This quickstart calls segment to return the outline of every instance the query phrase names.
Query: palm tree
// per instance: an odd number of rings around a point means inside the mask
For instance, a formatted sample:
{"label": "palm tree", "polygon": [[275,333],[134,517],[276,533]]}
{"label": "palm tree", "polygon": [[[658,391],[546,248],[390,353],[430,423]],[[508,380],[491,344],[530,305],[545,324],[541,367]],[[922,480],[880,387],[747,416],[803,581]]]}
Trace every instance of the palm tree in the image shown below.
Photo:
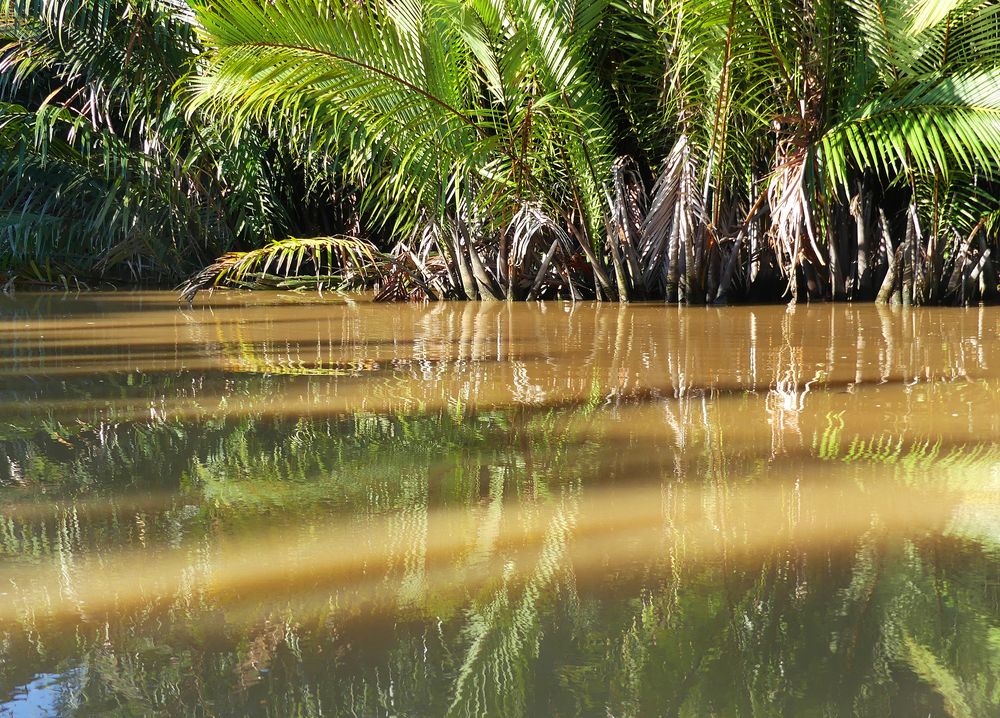
{"label": "palm tree", "polygon": [[[600,3],[545,0],[445,3],[417,0],[337,6],[325,2],[226,0],[197,9],[211,53],[205,73],[194,79],[194,106],[238,127],[252,119],[309,137],[315,154],[347,149],[371,210],[383,214],[404,239],[393,252],[431,294],[519,298],[547,290],[577,296],[658,296],[689,302],[723,299],[737,281],[746,289],[766,264],[782,272],[790,294],[830,298],[871,296],[879,271],[911,301],[941,299],[949,290],[949,277],[969,266],[969,241],[955,241],[986,228],[996,203],[987,194],[1000,154],[1000,100],[994,3],[891,0],[875,4],[818,0],[803,7],[775,0]],[[644,169],[657,164],[663,168],[647,201]]]}
{"label": "palm tree", "polygon": [[[965,302],[994,291],[996,276],[990,258],[997,220],[996,177],[1000,146],[1000,44],[994,0],[728,0],[374,0],[347,4],[325,0],[222,0],[189,8],[173,0],[2,0],[4,45],[0,55],[0,206],[5,268],[29,266],[42,279],[62,270],[39,267],[55,258],[70,271],[130,267],[132,276],[173,276],[233,248],[253,251],[223,256],[188,285],[192,291],[217,281],[274,286],[283,274],[313,274],[312,282],[377,281],[381,298],[659,298],[687,303],[720,302],[732,296]],[[298,211],[310,187],[313,211]]]}
{"label": "palm tree", "polygon": [[[524,297],[551,284],[576,297],[591,291],[574,268],[586,265],[595,277],[597,291],[614,294],[612,282],[598,256],[607,221],[605,189],[614,154],[606,100],[589,47],[606,7],[598,1],[556,3],[549,0],[512,0],[500,3],[409,2],[349,5],[292,1],[262,4],[230,0],[197,9],[211,52],[204,75],[193,78],[193,107],[238,127],[255,120],[310,139],[313,154],[350,151],[355,182],[365,185],[368,210],[383,215],[403,241],[393,251],[429,286],[472,298]],[[431,254],[448,261],[438,271],[427,266]]]}

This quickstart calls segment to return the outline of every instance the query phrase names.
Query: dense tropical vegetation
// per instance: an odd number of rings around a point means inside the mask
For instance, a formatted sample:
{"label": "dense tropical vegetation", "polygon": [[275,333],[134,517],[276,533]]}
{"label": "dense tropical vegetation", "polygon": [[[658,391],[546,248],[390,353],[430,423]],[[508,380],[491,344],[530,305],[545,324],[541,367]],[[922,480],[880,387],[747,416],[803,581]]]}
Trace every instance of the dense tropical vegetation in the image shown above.
{"label": "dense tropical vegetation", "polygon": [[0,268],[14,278],[68,282],[68,277],[171,281],[190,275],[189,294],[211,284],[314,286],[375,285],[381,299],[562,297],[706,303],[742,298],[874,299],[907,303],[964,302],[997,295],[996,252],[1000,153],[1000,6],[993,0],[370,0],[204,0],[4,0],[0,26]]}

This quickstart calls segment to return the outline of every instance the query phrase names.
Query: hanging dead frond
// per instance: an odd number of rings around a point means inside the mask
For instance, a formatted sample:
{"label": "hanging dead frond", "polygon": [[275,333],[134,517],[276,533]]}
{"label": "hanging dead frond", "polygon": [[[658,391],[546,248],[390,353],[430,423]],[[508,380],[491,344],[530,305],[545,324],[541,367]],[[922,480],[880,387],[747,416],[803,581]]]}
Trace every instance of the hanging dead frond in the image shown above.
{"label": "hanging dead frond", "polygon": [[548,278],[558,283],[562,281],[561,277],[569,271],[569,262],[574,250],[574,243],[565,230],[535,204],[523,203],[512,219],[508,229],[512,237],[508,263],[510,274],[509,285],[515,292],[527,289],[527,299],[535,299]]}
{"label": "hanging dead frond", "polygon": [[664,289],[668,301],[691,301],[693,292],[700,284],[702,265],[707,254],[708,224],[702,198],[697,188],[700,171],[699,159],[685,135],[681,135],[668,155],[664,168],[654,186],[649,210],[642,225],[639,256],[643,274],[642,279],[646,291],[652,293]]}
{"label": "hanging dead frond", "polygon": [[823,255],[817,244],[812,214],[812,199],[808,181],[809,159],[809,149],[778,149],[782,155],[768,185],[768,199],[771,219],[770,236],[780,269],[788,279],[788,289],[794,299],[797,291],[796,267],[806,259],[825,266]]}
{"label": "hanging dead frond", "polygon": [[632,158],[625,156],[616,159],[612,167],[612,183],[615,194],[607,197],[609,208],[609,230],[607,239],[618,284],[620,298],[625,301],[637,289],[644,289],[643,275],[640,268],[639,253],[642,223],[647,213],[647,197],[645,187],[635,162]]}
{"label": "hanging dead frond", "polygon": [[[389,255],[387,266],[378,284],[374,298],[375,302],[442,300],[454,295],[458,285],[452,276],[447,258],[439,254],[430,254],[429,247],[424,241],[414,249],[406,242],[399,242]],[[424,231],[419,231],[414,234],[414,238],[433,236]]]}

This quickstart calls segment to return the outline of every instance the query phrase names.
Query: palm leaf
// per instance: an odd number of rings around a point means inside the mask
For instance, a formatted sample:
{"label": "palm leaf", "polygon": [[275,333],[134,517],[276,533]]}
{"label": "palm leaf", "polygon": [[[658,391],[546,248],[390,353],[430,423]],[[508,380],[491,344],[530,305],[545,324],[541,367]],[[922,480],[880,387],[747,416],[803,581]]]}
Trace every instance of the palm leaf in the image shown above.
{"label": "palm leaf", "polygon": [[190,304],[200,290],[219,285],[249,286],[262,285],[262,280],[272,277],[295,278],[303,276],[304,265],[311,264],[319,287],[322,280],[329,286],[342,285],[357,277],[363,278],[381,273],[384,260],[374,245],[364,239],[348,237],[318,237],[314,238],[289,238],[273,241],[264,247],[244,252],[229,252],[187,281],[181,288],[181,296]]}

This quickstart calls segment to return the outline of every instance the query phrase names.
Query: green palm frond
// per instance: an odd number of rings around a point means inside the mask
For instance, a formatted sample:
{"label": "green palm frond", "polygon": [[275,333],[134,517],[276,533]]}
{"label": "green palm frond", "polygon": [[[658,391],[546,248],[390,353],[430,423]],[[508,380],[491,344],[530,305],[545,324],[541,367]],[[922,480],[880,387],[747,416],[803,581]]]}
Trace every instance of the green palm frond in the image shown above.
{"label": "green palm frond", "polygon": [[302,270],[311,266],[315,286],[341,287],[355,278],[380,275],[385,261],[374,245],[364,239],[340,236],[336,237],[288,238],[273,241],[264,247],[244,252],[229,252],[186,282],[181,289],[182,297],[190,303],[200,290],[219,285],[242,286],[266,286],[289,287],[293,285],[279,280],[309,278]]}
{"label": "green palm frond", "polygon": [[995,173],[1000,163],[1000,71],[994,69],[961,76],[953,76],[917,85],[900,97],[881,97],[870,102],[832,127],[823,137],[822,146],[827,169],[835,181],[845,182],[850,161],[856,166],[874,168],[889,176],[899,171],[932,173],[953,166],[969,171]]}
{"label": "green palm frond", "polygon": [[0,268],[12,270],[47,258],[76,267],[78,273],[124,275],[132,279],[170,276],[201,264],[244,236],[267,237],[281,213],[272,203],[259,140],[235,145],[214,128],[186,119],[172,88],[197,56],[198,45],[189,10],[162,0],[4,0],[3,8],[14,20],[0,39],[0,100],[8,100],[0,110],[0,227]]}
{"label": "green palm frond", "polygon": [[199,19],[215,48],[205,74],[193,80],[194,96],[191,109],[205,108],[228,117],[236,127],[250,119],[277,118],[300,124],[301,133],[315,133],[318,143],[334,143],[345,133],[357,132],[368,150],[384,160],[394,156],[399,168],[415,175],[436,175],[440,156],[457,163],[467,159],[461,150],[483,134],[476,121],[461,105],[461,98],[454,96],[456,82],[448,78],[438,42],[446,47],[452,41],[436,17],[427,18],[427,35],[398,25],[399,14],[385,18],[378,28],[361,9],[330,8],[327,15],[307,3],[285,1],[261,6],[236,0],[228,0],[199,8]]}

